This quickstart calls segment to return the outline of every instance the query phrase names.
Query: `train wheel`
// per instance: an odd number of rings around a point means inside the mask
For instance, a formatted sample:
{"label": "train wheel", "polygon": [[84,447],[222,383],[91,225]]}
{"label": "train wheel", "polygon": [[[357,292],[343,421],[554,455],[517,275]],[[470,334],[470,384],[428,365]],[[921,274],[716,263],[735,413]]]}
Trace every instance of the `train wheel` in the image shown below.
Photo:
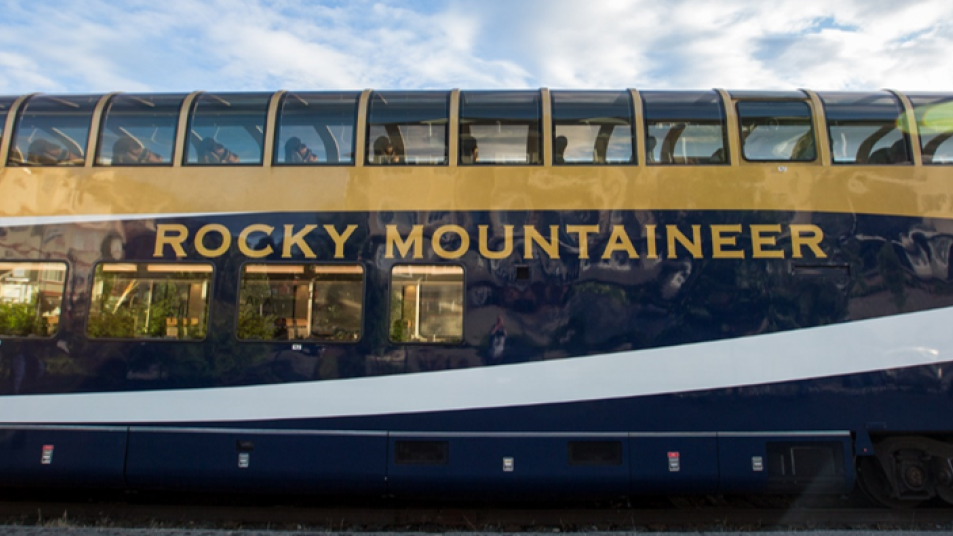
{"label": "train wheel", "polygon": [[872,456],[860,457],[857,469],[859,487],[870,500],[878,504],[889,508],[900,509],[912,508],[917,506],[923,501],[915,500],[901,500],[895,497],[895,492],[878,459]]}

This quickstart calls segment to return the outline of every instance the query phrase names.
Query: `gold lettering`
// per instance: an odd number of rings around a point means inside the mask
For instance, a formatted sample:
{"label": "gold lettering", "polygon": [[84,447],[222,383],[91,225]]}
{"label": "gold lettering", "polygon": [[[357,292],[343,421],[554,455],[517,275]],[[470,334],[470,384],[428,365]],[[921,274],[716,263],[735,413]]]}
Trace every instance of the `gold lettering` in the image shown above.
{"label": "gold lettering", "polygon": [[615,251],[624,251],[628,254],[630,259],[639,257],[628,235],[625,230],[624,226],[620,225],[613,225],[609,242],[602,256],[602,259],[609,259]]}
{"label": "gold lettering", "polygon": [[414,225],[406,240],[401,237],[396,225],[387,225],[386,230],[386,243],[385,258],[394,258],[394,251],[395,245],[402,258],[406,257],[411,249],[414,251],[413,258],[418,259],[423,257],[423,225]]}
{"label": "gold lettering", "polygon": [[298,232],[294,234],[294,225],[286,224],[284,227],[284,233],[282,258],[292,258],[292,249],[295,245],[299,248],[306,258],[317,258],[313,251],[304,240],[305,235],[316,229],[318,225],[310,224],[306,225]]}
{"label": "gold lettering", "polygon": [[723,233],[741,233],[743,227],[739,224],[731,225],[710,225],[712,240],[713,258],[734,258],[741,259],[745,258],[745,254],[744,250],[725,250],[724,247],[737,245],[737,236],[723,236]]}
{"label": "gold lettering", "polygon": [[489,226],[485,225],[479,225],[479,251],[482,256],[488,259],[503,259],[507,257],[512,253],[513,247],[513,242],[514,226],[510,225],[503,226],[504,230],[504,242],[503,249],[499,251],[494,251],[489,249],[488,238],[488,230]]}
{"label": "gold lettering", "polygon": [[529,259],[533,258],[533,243],[537,244],[540,248],[544,250],[550,258],[559,259],[558,242],[558,225],[550,225],[550,237],[548,242],[533,226],[526,225],[524,229],[525,242],[524,243],[524,259]]}
{"label": "gold lettering", "polygon": [[589,259],[588,248],[588,234],[592,233],[596,233],[599,231],[599,227],[595,225],[569,225],[566,227],[567,233],[575,233],[579,235],[578,239],[579,249],[579,259]]}
{"label": "gold lettering", "polygon": [[[229,231],[224,225],[218,224],[206,224],[196,233],[194,246],[198,253],[208,258],[212,258],[219,257],[227,251],[231,243],[231,235]],[[213,232],[220,234],[222,238],[222,243],[218,248],[212,249],[208,249],[204,244],[204,240],[207,235]]]}
{"label": "gold lettering", "polygon": [[[188,231],[185,225],[179,224],[157,224],[157,230],[154,257],[162,257],[164,246],[168,245],[172,247],[176,257],[181,258],[187,255],[182,245],[188,237]],[[170,236],[173,231],[176,234]]]}
{"label": "gold lettering", "polygon": [[335,248],[334,259],[340,259],[344,257],[343,250],[347,240],[351,235],[357,229],[357,225],[355,224],[348,225],[343,234],[338,234],[335,227],[329,224],[323,226],[335,243]]}
{"label": "gold lettering", "polygon": [[[445,225],[438,228],[434,233],[432,239],[432,247],[437,255],[443,258],[450,259],[454,259],[462,257],[469,249],[470,241],[468,233],[463,227],[456,225]],[[440,242],[445,233],[455,233],[460,237],[461,243],[459,248],[455,251],[449,251],[443,248]]]}
{"label": "gold lettering", "polygon": [[763,249],[767,246],[777,246],[777,236],[764,236],[764,233],[773,233],[780,234],[782,231],[780,223],[775,225],[750,225],[752,240],[753,258],[784,258],[785,252],[781,250]]}
{"label": "gold lettering", "polygon": [[[793,258],[802,258],[802,246],[808,246],[817,258],[828,258],[819,245],[824,238],[822,229],[819,226],[811,224],[790,224],[793,254]],[[808,232],[811,236],[803,236]]]}
{"label": "gold lettering", "polygon": [[253,258],[263,258],[273,253],[273,247],[269,245],[262,249],[258,250],[252,249],[247,243],[249,235],[256,232],[260,232],[269,235],[274,231],[273,227],[263,224],[254,224],[247,227],[240,233],[238,243],[239,250],[248,257]]}
{"label": "gold lettering", "polygon": [[647,258],[652,259],[658,259],[656,239],[656,224],[649,224],[645,226],[647,250]]}
{"label": "gold lettering", "polygon": [[691,253],[694,258],[702,258],[702,245],[700,237],[700,225],[692,225],[692,232],[693,238],[690,240],[680,231],[676,225],[666,225],[668,253],[668,258],[677,258],[675,243],[677,241]]}

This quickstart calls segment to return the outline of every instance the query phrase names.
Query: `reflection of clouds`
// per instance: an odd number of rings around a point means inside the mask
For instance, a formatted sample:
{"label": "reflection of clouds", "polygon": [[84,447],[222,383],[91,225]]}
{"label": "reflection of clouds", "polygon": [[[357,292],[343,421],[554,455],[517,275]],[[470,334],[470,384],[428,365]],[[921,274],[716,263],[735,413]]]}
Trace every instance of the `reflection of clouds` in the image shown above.
{"label": "reflection of clouds", "polygon": [[685,284],[692,272],[692,264],[688,262],[678,264],[678,270],[666,277],[661,289],[662,297],[666,299],[670,299],[678,294],[684,284]]}
{"label": "reflection of clouds", "polygon": [[953,245],[953,237],[932,230],[916,229],[909,233],[901,235],[899,241],[905,256],[914,272],[919,279],[926,280],[931,279],[946,280],[949,273],[949,258],[950,250]]}

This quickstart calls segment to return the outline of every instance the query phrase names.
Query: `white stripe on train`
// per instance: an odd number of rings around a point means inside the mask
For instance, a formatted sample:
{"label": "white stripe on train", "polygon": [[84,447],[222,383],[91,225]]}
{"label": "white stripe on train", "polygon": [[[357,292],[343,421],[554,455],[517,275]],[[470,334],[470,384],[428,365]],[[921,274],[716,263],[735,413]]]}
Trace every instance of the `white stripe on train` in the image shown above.
{"label": "white stripe on train", "polygon": [[0,397],[0,423],[169,423],[343,417],[507,407],[644,396],[773,383],[953,361],[953,307],[929,311],[767,335],[657,349],[522,364],[344,380],[226,388],[113,393],[15,396]]}

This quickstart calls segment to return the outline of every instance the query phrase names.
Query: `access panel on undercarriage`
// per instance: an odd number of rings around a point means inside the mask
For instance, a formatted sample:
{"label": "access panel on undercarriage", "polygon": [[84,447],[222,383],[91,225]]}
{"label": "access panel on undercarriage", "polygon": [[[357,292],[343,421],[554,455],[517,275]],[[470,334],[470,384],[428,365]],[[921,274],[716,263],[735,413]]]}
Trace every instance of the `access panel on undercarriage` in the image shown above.
{"label": "access panel on undercarriage", "polygon": [[40,426],[20,425],[0,427],[0,486],[119,488],[124,486],[123,473],[126,445],[127,431],[126,427]]}
{"label": "access panel on undercarriage", "polygon": [[852,441],[849,432],[816,432],[723,432],[718,434],[721,491],[731,493],[765,492],[830,493],[846,492],[853,487],[854,476],[852,452]]}
{"label": "access panel on undercarriage", "polygon": [[554,434],[429,434],[391,433],[388,461],[388,491],[397,496],[423,495],[436,497],[443,494],[490,497],[531,495],[538,497],[555,496],[618,496],[626,494],[628,489],[628,465],[627,438],[623,435],[566,436]]}
{"label": "access panel on undercarriage", "polygon": [[700,493],[710,493],[717,492],[719,479],[717,443],[716,433],[630,433],[631,487],[633,494]]}
{"label": "access panel on undercarriage", "polygon": [[148,428],[135,426],[130,432],[127,479],[132,489],[177,489],[330,494],[335,493],[383,494],[386,434],[331,432],[299,430]]}

